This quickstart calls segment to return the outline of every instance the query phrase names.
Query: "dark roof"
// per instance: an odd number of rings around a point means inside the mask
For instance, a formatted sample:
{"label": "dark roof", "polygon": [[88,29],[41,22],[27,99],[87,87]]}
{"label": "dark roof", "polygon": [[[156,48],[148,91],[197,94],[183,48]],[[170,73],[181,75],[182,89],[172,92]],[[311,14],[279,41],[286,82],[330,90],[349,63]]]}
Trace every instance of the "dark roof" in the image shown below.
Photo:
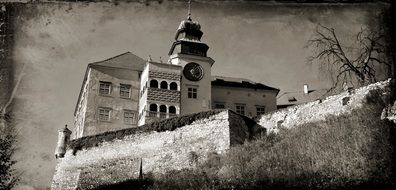
{"label": "dark roof", "polygon": [[76,115],[78,104],[81,98],[82,93],[84,85],[87,79],[87,76],[89,68],[107,67],[112,68],[117,68],[133,70],[139,71],[143,71],[146,61],[143,59],[139,57],[128,51],[119,55],[100,61],[88,64],[86,70],[83,81],[81,87],[78,99],[75,107],[74,116]]}
{"label": "dark roof", "polygon": [[258,83],[248,79],[241,78],[227,77],[217,76],[213,76],[212,79],[212,83],[211,81],[212,86],[224,86],[231,87],[246,88],[257,89],[270,90],[277,91],[278,94],[280,90],[279,89],[268,86],[261,83]]}
{"label": "dark roof", "polygon": [[277,105],[282,107],[283,106],[287,106],[300,104],[309,102],[321,99],[326,95],[327,90],[323,89],[318,89],[320,90],[310,90],[309,89],[308,94],[304,94],[304,92],[303,91],[289,92],[285,92],[281,94],[277,97]]}

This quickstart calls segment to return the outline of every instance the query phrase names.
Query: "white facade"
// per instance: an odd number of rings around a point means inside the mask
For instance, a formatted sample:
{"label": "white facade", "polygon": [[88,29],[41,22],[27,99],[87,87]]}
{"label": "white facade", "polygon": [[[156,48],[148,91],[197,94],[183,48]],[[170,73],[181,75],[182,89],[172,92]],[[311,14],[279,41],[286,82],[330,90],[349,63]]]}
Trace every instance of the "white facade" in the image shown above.
{"label": "white facade", "polygon": [[[170,62],[175,65],[179,65],[184,68],[186,64],[193,62],[198,64],[202,67],[203,71],[203,78],[197,81],[192,81],[188,80],[182,73],[181,84],[181,107],[180,105],[181,110],[180,113],[183,114],[193,113],[202,111],[206,111],[211,109],[211,93],[212,95],[211,88],[211,68],[214,62],[214,60],[209,57],[204,57],[192,55],[177,54],[170,56]],[[189,89],[196,89],[196,97],[189,97],[188,92],[189,94]]]}

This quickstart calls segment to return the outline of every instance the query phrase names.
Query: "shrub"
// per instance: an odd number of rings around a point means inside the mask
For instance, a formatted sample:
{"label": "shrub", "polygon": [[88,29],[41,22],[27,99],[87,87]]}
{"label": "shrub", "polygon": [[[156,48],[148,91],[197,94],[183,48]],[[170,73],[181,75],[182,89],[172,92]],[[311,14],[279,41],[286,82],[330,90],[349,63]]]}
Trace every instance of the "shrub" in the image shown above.
{"label": "shrub", "polygon": [[4,190],[8,190],[13,188],[16,184],[18,180],[18,178],[15,174],[15,170],[13,168],[13,164],[14,166],[15,162],[12,158],[13,155],[15,151],[16,136],[15,133],[13,126],[11,124],[10,119],[8,115],[2,116],[0,114],[0,189]]}
{"label": "shrub", "polygon": [[373,187],[390,188],[394,187],[393,160],[395,128],[394,124],[379,119],[380,111],[366,111],[354,111],[348,115],[328,117],[326,121],[305,124],[291,129],[280,129],[279,134],[272,134],[244,144],[233,147],[224,155],[219,155],[216,159],[220,161],[215,168],[210,160],[194,169],[171,172],[156,180],[154,187],[158,189],[217,189],[221,188],[232,189],[341,189],[357,189],[368,186]]}

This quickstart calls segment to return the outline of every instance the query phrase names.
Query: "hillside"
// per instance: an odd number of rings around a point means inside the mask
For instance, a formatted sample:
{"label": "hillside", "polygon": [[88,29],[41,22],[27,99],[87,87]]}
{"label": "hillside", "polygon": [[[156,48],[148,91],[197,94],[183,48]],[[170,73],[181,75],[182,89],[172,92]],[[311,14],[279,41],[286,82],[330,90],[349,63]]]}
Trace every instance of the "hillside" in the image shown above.
{"label": "hillside", "polygon": [[[381,116],[385,107],[394,101],[394,90],[389,80],[361,88],[349,93],[345,92],[327,99],[293,107],[268,114],[258,119],[259,123],[272,131],[267,135],[239,146],[233,147],[225,154],[208,156],[207,160],[193,169],[175,170],[154,178],[149,174],[145,174],[145,179],[140,186],[145,189],[270,189],[358,189],[365,188],[392,189],[395,185],[395,165],[392,161],[395,157],[395,124]],[[126,181],[97,189],[111,189],[136,188],[136,181]]]}

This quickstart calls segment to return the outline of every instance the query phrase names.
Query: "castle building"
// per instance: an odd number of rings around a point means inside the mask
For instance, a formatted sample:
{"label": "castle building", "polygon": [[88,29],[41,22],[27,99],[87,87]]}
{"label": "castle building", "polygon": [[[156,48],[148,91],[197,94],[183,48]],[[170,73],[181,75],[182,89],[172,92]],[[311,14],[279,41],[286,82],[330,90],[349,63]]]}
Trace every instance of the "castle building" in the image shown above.
{"label": "castle building", "polygon": [[75,111],[75,126],[72,138],[77,138],[120,129],[135,127],[159,120],[186,114],[207,111],[213,109],[223,109],[227,108],[233,110],[239,114],[253,117],[276,109],[276,99],[279,89],[274,88],[245,79],[228,77],[212,76],[211,69],[215,61],[207,55],[209,46],[200,40],[203,34],[199,23],[192,20],[190,15],[178,27],[174,41],[169,52],[169,58],[166,63],[144,60],[129,52],[98,62],[88,64]]}
{"label": "castle building", "polygon": [[328,91],[327,89],[309,89],[309,88],[308,84],[304,84],[302,90],[303,91],[296,91],[284,92],[277,96],[277,108],[280,109],[285,108],[291,106],[302,104],[318,100],[320,100],[325,97],[325,96]]}

